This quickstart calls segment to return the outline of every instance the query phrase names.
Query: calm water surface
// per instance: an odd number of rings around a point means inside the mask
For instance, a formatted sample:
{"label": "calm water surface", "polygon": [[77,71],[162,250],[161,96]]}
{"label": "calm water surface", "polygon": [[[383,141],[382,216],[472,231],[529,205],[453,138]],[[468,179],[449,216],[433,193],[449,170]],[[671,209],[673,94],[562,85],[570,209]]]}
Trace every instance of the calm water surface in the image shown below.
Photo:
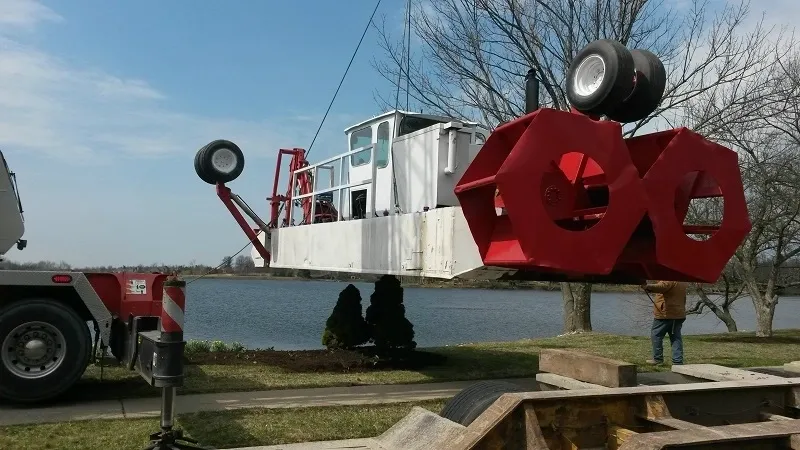
{"label": "calm water surface", "polygon": [[[289,350],[322,348],[321,337],[325,322],[346,283],[321,281],[200,279],[188,285],[185,324],[187,339],[217,339],[229,342],[238,341],[249,347],[271,347]],[[417,344],[425,347],[484,341],[501,341],[554,336],[562,332],[562,309],[560,292],[460,289],[404,288],[407,318],[414,324]],[[593,327],[595,331],[632,335],[648,335],[652,306],[644,294],[594,293],[592,305]],[[776,311],[775,328],[800,328],[800,297],[786,297],[781,299]],[[689,316],[684,327],[685,333],[702,333],[725,332],[725,327],[712,313],[701,316]],[[753,330],[755,326],[754,310],[749,297],[736,301],[734,315],[741,330]],[[373,287],[372,283],[353,283],[361,291],[363,311],[368,306]]]}

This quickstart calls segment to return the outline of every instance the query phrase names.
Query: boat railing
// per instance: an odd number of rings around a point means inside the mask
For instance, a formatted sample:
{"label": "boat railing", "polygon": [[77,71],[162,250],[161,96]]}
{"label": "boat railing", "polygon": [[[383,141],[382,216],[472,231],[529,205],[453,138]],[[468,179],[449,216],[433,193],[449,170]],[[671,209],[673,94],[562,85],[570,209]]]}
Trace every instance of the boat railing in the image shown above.
{"label": "boat railing", "polygon": [[[375,180],[376,176],[375,149],[375,144],[369,144],[335,156],[297,170],[292,175],[292,186],[296,186],[298,175],[304,172],[310,172],[312,177],[312,192],[293,196],[293,201],[311,197],[311,223],[315,217],[317,195],[329,193],[339,196],[336,206],[337,212],[337,221],[342,221],[342,212],[346,192],[353,188],[368,185],[370,193],[369,212],[371,217],[375,215]],[[350,167],[349,158],[353,155],[364,151],[370,150],[370,172],[371,176],[367,179],[355,181],[350,181]],[[330,174],[328,186],[319,189],[317,185],[319,171],[326,171]],[[334,180],[336,172],[336,163],[338,163],[338,182]],[[347,167],[347,180],[344,179],[345,167]]]}

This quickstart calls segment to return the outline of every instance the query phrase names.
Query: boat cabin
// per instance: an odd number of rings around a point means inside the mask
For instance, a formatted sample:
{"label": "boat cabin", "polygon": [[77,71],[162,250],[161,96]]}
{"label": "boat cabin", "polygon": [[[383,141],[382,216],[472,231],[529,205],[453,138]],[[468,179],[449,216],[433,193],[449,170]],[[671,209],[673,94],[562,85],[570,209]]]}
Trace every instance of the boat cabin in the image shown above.
{"label": "boat cabin", "polygon": [[461,121],[448,117],[395,110],[381,114],[345,129],[348,151],[344,153],[307,167],[300,171],[310,170],[314,181],[313,195],[316,201],[326,201],[335,205],[339,216],[337,220],[359,219],[422,211],[443,206],[457,206],[458,202],[453,191],[456,184],[489,135],[488,128],[473,122]]}

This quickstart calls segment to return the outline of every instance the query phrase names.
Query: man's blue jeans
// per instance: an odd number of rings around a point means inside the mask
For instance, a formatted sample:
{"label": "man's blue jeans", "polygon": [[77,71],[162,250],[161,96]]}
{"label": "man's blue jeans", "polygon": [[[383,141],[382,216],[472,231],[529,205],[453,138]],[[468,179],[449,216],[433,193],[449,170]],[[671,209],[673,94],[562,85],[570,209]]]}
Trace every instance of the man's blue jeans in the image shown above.
{"label": "man's blue jeans", "polygon": [[669,335],[672,354],[672,364],[684,364],[683,351],[683,344],[681,332],[682,325],[685,319],[653,319],[651,335],[653,350],[653,359],[659,363],[663,362],[663,340],[665,335]]}

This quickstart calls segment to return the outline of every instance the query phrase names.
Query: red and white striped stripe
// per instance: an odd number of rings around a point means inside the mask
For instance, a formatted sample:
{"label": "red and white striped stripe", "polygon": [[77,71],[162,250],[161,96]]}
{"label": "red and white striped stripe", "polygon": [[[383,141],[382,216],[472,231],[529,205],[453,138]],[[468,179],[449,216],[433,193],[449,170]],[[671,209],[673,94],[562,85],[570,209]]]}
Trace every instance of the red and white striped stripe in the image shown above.
{"label": "red and white striped stripe", "polygon": [[167,281],[164,286],[162,301],[162,308],[160,324],[160,331],[167,333],[183,332],[185,304],[185,283],[178,283]]}

